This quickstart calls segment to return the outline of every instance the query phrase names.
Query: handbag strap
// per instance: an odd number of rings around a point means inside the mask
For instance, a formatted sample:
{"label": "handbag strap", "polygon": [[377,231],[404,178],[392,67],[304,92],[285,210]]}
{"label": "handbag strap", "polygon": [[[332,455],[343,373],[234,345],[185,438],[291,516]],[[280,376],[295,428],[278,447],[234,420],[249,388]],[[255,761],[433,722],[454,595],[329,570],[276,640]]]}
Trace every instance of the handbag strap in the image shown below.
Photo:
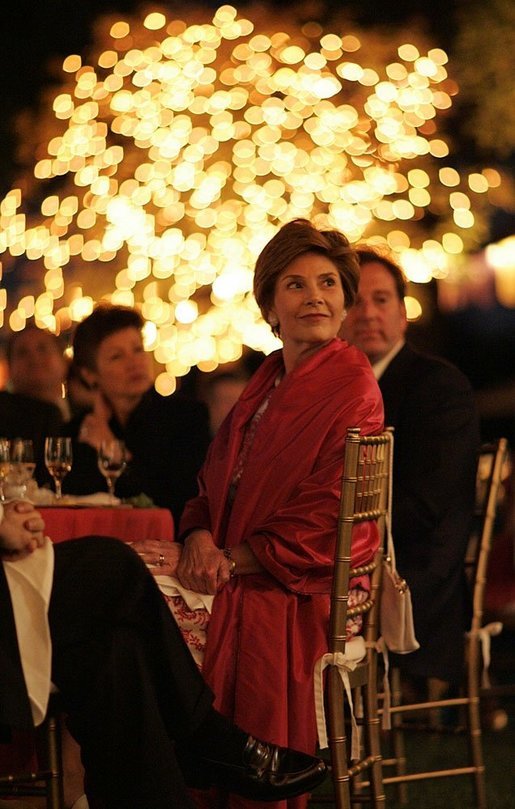
{"label": "handbag strap", "polygon": [[392,514],[393,492],[393,466],[394,444],[394,439],[393,430],[389,430],[388,433],[390,447],[389,450],[389,478],[388,499],[386,521],[387,545],[387,557],[389,558],[392,571],[397,572],[395,553],[392,530]]}

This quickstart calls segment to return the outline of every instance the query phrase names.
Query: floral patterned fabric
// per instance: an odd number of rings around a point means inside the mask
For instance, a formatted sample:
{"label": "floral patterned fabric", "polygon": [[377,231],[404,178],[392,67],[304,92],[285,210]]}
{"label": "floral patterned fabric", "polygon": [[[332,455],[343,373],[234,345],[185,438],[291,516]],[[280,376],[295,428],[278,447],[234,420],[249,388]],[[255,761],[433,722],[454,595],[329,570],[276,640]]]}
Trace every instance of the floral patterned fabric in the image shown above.
{"label": "floral patterned fabric", "polygon": [[[182,596],[170,596],[163,594],[171,612],[192,655],[197,665],[201,671],[206,642],[206,638],[210,615],[207,609],[203,608],[194,610],[189,609]],[[361,588],[356,588],[349,591],[348,607],[352,608],[364,602],[369,594]],[[346,639],[349,640],[353,637],[360,634],[362,629],[362,615],[347,620],[347,632]]]}
{"label": "floral patterned fabric", "polygon": [[206,636],[210,615],[207,609],[203,608],[194,610],[190,610],[187,605],[182,596],[170,596],[163,594],[170,610],[193,657],[200,670],[202,667],[203,658],[206,642]]}

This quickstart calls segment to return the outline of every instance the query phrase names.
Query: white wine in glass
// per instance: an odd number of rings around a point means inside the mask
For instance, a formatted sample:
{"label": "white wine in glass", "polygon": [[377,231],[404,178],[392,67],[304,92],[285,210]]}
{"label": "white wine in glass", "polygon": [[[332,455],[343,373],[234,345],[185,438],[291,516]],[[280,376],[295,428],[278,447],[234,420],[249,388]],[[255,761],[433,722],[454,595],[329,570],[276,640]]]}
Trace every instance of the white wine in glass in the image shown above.
{"label": "white wine in glass", "polygon": [[8,482],[13,487],[16,492],[16,496],[25,498],[28,482],[32,478],[35,468],[34,450],[32,440],[16,438],[10,442],[10,470],[8,474]]}
{"label": "white wine in glass", "polygon": [[127,451],[124,442],[116,439],[103,441],[98,449],[97,457],[99,470],[106,479],[111,502],[112,504],[114,500],[114,490],[116,481],[126,468],[127,462]]}
{"label": "white wine in glass", "polygon": [[65,437],[58,436],[54,437],[47,437],[45,441],[45,464],[55,483],[55,499],[60,500],[62,496],[62,479],[71,471],[72,465],[72,441],[70,437]]}

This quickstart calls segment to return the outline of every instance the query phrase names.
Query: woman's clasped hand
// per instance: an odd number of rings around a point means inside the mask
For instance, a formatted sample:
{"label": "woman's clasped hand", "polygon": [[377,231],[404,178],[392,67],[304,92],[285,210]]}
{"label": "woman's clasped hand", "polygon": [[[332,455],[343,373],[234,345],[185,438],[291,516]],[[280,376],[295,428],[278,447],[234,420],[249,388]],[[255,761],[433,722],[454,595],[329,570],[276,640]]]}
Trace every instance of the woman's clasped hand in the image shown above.
{"label": "woman's clasped hand", "polygon": [[175,576],[177,571],[177,566],[181,555],[182,547],[179,543],[171,542],[166,542],[159,540],[143,540],[133,543],[133,547],[140,557],[143,560],[154,576],[162,576],[164,575]]}
{"label": "woman's clasped hand", "polygon": [[199,530],[190,533],[183,545],[179,543],[167,543],[156,540],[146,540],[135,543],[134,548],[156,577],[167,575],[176,577],[183,587],[198,593],[214,595],[230,580],[233,565],[220,548],[215,545],[209,531]]}
{"label": "woman's clasped hand", "polygon": [[197,592],[213,595],[220,591],[233,575],[235,567],[230,558],[225,555],[222,549],[215,544],[211,532],[204,529],[192,530],[184,541],[184,549],[178,565],[177,575],[182,585]]}

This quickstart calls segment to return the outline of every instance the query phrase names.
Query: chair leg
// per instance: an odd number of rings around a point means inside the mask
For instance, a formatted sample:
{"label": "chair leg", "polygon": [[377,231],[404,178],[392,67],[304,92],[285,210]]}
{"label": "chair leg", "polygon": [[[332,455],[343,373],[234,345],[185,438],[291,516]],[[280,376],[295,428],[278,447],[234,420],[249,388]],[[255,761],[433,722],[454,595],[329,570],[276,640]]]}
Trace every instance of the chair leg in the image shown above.
{"label": "chair leg", "polygon": [[468,680],[467,730],[470,754],[474,770],[474,783],[477,809],[486,809],[486,790],[484,761],[483,757],[479,684],[481,657],[479,640],[475,638],[469,640],[468,651],[469,659],[467,676]]}
{"label": "chair leg", "polygon": [[60,717],[54,714],[50,714],[47,718],[45,724],[45,738],[48,760],[46,763],[51,774],[48,782],[47,805],[47,809],[64,809],[64,795],[62,765]]}
{"label": "chair leg", "polygon": [[364,688],[364,722],[367,741],[367,747],[373,760],[371,767],[370,780],[372,803],[374,809],[380,809],[384,806],[386,801],[383,782],[382,769],[381,739],[380,720],[378,714],[377,691],[376,686],[378,673],[377,668],[377,656],[369,654],[369,673],[368,682]]}
{"label": "chair leg", "polygon": [[[401,729],[402,718],[400,714],[392,714],[392,729],[391,733],[394,761],[395,759],[395,774],[400,777],[406,775],[406,757],[404,735],[402,728]],[[400,669],[394,668],[391,673],[391,693],[392,705],[400,705],[402,701],[402,690]],[[399,782],[397,786],[398,798],[400,804],[404,806],[408,805],[408,785],[404,782]]]}
{"label": "chair leg", "polygon": [[[360,806],[360,794],[363,787],[368,787],[367,794],[363,796],[363,800],[376,809],[384,809],[386,799],[383,786],[380,729],[380,721],[377,715],[377,693],[375,688],[370,688],[366,684],[353,692],[355,700],[354,707],[356,717],[362,715],[362,725],[365,735],[365,748],[368,752],[367,758],[349,767],[347,755],[347,729],[344,713],[340,708],[333,716],[329,703],[328,722],[331,745],[331,762],[335,809],[347,809]],[[328,688],[341,690],[343,703],[343,687],[337,669],[331,667],[328,673]],[[370,770],[370,776],[367,782],[362,783],[362,775],[365,770]]]}
{"label": "chair leg", "polygon": [[[331,749],[331,770],[334,793],[334,803],[335,809],[351,809],[350,792],[350,779],[347,762],[347,740],[343,710],[333,710],[331,706],[333,701],[329,700],[328,721],[329,733],[332,740]],[[328,671],[327,686],[329,691],[341,692],[340,706],[344,704],[344,694],[343,685],[337,668],[331,666]]]}
{"label": "chair leg", "polygon": [[474,785],[476,797],[476,805],[477,809],[486,809],[487,805],[486,796],[485,769],[483,757],[481,735],[479,698],[470,701],[468,708],[469,718],[469,728],[468,728],[470,752],[474,768]]}

